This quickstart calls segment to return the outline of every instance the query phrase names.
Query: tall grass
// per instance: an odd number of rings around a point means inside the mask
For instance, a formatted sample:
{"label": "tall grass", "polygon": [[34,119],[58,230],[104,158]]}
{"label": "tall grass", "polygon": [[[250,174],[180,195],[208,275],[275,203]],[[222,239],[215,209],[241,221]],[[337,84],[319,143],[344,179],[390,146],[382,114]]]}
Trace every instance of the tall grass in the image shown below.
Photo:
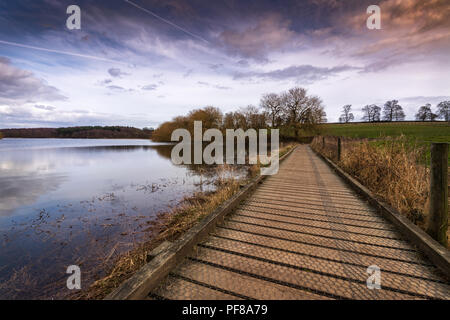
{"label": "tall grass", "polygon": [[[343,170],[352,175],[376,195],[396,209],[403,215],[419,226],[425,228],[427,212],[427,202],[429,195],[428,183],[429,179],[429,170],[421,164],[425,151],[423,147],[411,145],[404,137],[389,139],[382,144],[365,141],[346,142],[342,147],[341,160],[337,163]],[[328,147],[322,148],[321,138],[313,141],[312,146],[315,150],[329,157],[331,153]]]}

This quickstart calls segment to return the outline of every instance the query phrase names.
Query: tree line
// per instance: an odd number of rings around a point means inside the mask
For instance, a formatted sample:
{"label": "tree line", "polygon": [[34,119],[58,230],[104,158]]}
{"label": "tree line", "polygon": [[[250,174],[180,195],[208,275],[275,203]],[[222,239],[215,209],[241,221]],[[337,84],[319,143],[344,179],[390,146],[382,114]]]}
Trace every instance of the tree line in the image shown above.
{"label": "tree line", "polygon": [[202,126],[204,130],[212,128],[219,129],[223,131],[227,129],[241,129],[246,130],[250,128],[258,129],[271,128],[279,128],[281,135],[298,137],[300,129],[305,130],[310,130],[314,129],[316,125],[327,121],[322,100],[317,96],[309,95],[306,89],[299,87],[294,87],[284,92],[263,94],[258,107],[251,105],[240,108],[236,111],[223,114],[220,109],[212,106],[193,110],[184,116],[178,116],[169,121],[163,123],[153,132],[152,139],[155,141],[171,141],[171,134],[175,129],[182,128],[192,131],[194,121],[202,121]]}
{"label": "tree line", "polygon": [[54,128],[31,128],[9,129],[0,129],[0,136],[2,135],[9,138],[81,138],[100,139],[104,138],[115,139],[147,139],[151,138],[151,131],[131,127],[115,126],[82,126],[78,127]]}
{"label": "tree line", "polygon": [[[374,104],[365,106],[361,109],[363,113],[362,120],[367,122],[392,121],[404,121],[406,117],[402,107],[399,105],[398,100],[391,100],[386,102],[382,108]],[[415,116],[416,120],[421,121],[434,121],[437,119],[442,119],[448,122],[450,121],[450,101],[443,101],[436,105],[436,113],[432,112],[431,104],[428,104],[421,106]],[[351,105],[345,105],[342,109],[342,113],[338,121],[345,124],[354,120],[354,115],[351,111]]]}

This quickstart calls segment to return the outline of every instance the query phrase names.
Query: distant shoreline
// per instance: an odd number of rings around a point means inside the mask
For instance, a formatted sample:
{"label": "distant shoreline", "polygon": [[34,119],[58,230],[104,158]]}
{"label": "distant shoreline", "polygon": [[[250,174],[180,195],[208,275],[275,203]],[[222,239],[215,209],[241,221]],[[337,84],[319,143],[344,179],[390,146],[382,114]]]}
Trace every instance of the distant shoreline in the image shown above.
{"label": "distant shoreline", "polygon": [[8,129],[0,129],[0,134],[5,138],[44,138],[67,139],[151,139],[153,130],[149,129],[140,129],[132,127],[114,126],[81,126],[79,127],[51,128],[30,128]]}
{"label": "distant shoreline", "polygon": [[[108,137],[102,138],[81,138],[63,137],[3,137],[2,139],[49,139],[58,139],[71,140],[69,139],[78,140],[148,140],[152,141],[151,138],[106,138]],[[166,142],[162,142],[160,143],[164,143]]]}

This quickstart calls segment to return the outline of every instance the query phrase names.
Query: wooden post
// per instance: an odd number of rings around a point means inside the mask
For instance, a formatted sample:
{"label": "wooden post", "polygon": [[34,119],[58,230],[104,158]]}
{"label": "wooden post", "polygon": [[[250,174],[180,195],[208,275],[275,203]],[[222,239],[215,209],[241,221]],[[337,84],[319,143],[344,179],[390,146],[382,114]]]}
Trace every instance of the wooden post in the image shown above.
{"label": "wooden post", "polygon": [[448,210],[448,143],[432,143],[431,148],[430,177],[430,204],[429,219],[427,231],[433,238],[446,247],[447,247]]}
{"label": "wooden post", "polygon": [[322,149],[325,149],[325,137],[322,137]]}
{"label": "wooden post", "polygon": [[339,136],[338,138],[337,150],[338,154],[338,161],[342,160],[341,159],[341,139]]}

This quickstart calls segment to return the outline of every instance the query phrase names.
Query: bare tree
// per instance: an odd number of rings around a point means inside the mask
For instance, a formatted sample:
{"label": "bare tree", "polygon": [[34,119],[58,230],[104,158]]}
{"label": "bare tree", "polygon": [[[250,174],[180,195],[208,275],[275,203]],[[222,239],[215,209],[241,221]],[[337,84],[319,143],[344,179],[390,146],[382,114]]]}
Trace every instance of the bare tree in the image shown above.
{"label": "bare tree", "polygon": [[261,99],[260,104],[263,109],[267,112],[271,120],[271,124],[272,128],[279,126],[281,112],[283,111],[281,98],[278,94],[274,93],[269,93],[271,94],[265,94]]}
{"label": "bare tree", "polygon": [[233,112],[229,112],[224,115],[223,122],[223,129],[236,129],[235,119],[234,114]]}
{"label": "bare tree", "polygon": [[383,120],[390,121],[394,121],[404,120],[405,116],[402,107],[398,104],[398,100],[389,100],[391,101],[387,101],[384,105],[383,112]]}
{"label": "bare tree", "polygon": [[326,122],[326,112],[325,114],[322,100],[316,96],[308,96],[306,89],[298,87],[294,87],[287,92],[283,93],[281,98],[283,110],[286,117],[286,123],[292,125],[305,124],[309,123],[315,124],[323,122]]}
{"label": "bare tree", "polygon": [[427,104],[425,105],[420,107],[418,112],[416,115],[416,120],[425,121],[433,121],[436,119],[437,115],[432,112],[431,108],[431,104]]}
{"label": "bare tree", "polygon": [[405,120],[406,115],[405,114],[402,107],[399,105],[397,105],[394,111],[394,121],[401,121]]}
{"label": "bare tree", "polygon": [[438,113],[437,111],[438,118],[443,119],[448,122],[450,121],[450,101],[442,101],[437,105]]}
{"label": "bare tree", "polygon": [[374,104],[370,105],[367,105],[362,108],[362,110],[364,114],[362,119],[369,122],[375,122],[380,121],[381,114],[381,108]]}
{"label": "bare tree", "polygon": [[240,108],[240,113],[244,115],[247,124],[247,128],[259,129],[266,128],[267,124],[267,113],[265,112],[259,112],[258,108],[252,105],[250,105],[245,108]]}
{"label": "bare tree", "polygon": [[300,114],[300,118],[298,119],[299,123],[311,127],[317,124],[327,122],[326,115],[324,109],[322,100],[316,96],[311,96],[307,98],[305,111]]}
{"label": "bare tree", "polygon": [[304,116],[308,111],[306,103],[308,99],[306,89],[298,87],[295,87],[288,90],[288,92],[283,93],[282,96],[283,109],[284,109],[286,115],[287,121],[290,125],[296,125]]}
{"label": "bare tree", "polygon": [[322,123],[327,121],[322,100],[316,96],[308,96],[306,89],[299,87],[295,87],[281,94],[282,112],[284,119],[284,123],[295,131],[295,135],[298,136],[299,128],[302,127],[306,129],[310,129],[317,124]]}
{"label": "bare tree", "polygon": [[343,108],[341,116],[339,119],[340,122],[348,123],[349,122],[353,120],[354,120],[354,116],[352,112],[351,114],[351,105],[345,105]]}
{"label": "bare tree", "polygon": [[203,108],[193,110],[188,113],[188,117],[191,122],[196,121],[202,121],[204,128],[218,128],[222,125],[223,119],[223,115],[220,109],[212,106],[208,106]]}
{"label": "bare tree", "polygon": [[379,106],[375,105],[371,105],[372,115],[372,122],[379,122],[381,118],[381,108]]}
{"label": "bare tree", "polygon": [[362,120],[369,122],[373,121],[372,120],[372,114],[370,105],[367,105],[362,108],[363,115]]}

